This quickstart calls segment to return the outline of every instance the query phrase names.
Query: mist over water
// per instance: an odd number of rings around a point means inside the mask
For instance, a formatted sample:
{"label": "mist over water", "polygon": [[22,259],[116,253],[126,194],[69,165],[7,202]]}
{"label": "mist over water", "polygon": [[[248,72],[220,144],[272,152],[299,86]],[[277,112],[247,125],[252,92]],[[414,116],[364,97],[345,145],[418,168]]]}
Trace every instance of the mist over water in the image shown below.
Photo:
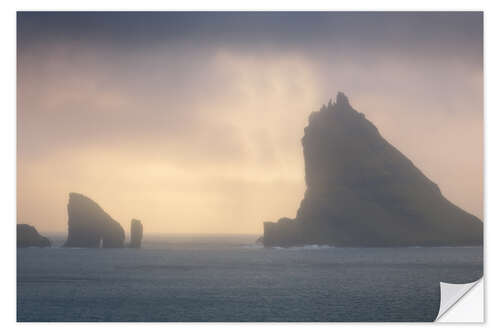
{"label": "mist over water", "polygon": [[482,248],[338,248],[313,246],[285,249],[266,249],[254,244],[256,236],[178,236],[145,238],[142,249],[71,249],[54,247],[45,249],[32,248],[18,249],[17,315],[18,321],[275,321],[433,321],[438,313],[440,301],[439,282],[466,283],[474,281],[482,276]]}

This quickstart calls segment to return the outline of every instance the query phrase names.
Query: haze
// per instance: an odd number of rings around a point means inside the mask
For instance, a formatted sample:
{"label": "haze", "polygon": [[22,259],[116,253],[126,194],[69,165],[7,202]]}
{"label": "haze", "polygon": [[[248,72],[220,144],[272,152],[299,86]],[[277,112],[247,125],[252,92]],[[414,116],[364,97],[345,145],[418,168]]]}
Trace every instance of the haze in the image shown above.
{"label": "haze", "polygon": [[35,225],[40,232],[65,232],[67,227],[66,206],[69,192],[79,192],[91,198],[126,228],[133,217],[143,221],[146,233],[262,233],[262,221],[274,221],[283,216],[294,216],[305,191],[301,138],[310,113],[317,110],[340,90],[347,94],[353,106],[377,126],[382,135],[413,161],[441,190],[448,199],[481,219],[483,215],[483,26],[481,13],[264,13],[75,13],[18,13],[17,180],[18,222]]}

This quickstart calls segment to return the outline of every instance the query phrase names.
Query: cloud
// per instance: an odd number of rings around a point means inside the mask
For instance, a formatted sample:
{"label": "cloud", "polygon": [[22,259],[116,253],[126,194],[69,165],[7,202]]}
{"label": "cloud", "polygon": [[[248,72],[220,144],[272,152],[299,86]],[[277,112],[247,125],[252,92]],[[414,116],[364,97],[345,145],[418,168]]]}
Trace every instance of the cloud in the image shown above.
{"label": "cloud", "polygon": [[[384,136],[436,182],[450,200],[482,218],[482,107],[482,40],[474,40],[483,27],[476,14],[466,18],[463,27],[458,22],[463,16],[393,18],[384,24],[379,17],[337,17],[323,16],[296,35],[300,27],[289,30],[276,27],[267,16],[257,18],[272,28],[267,38],[258,27],[219,36],[214,32],[226,27],[230,20],[214,26],[209,18],[198,23],[208,25],[214,34],[199,32],[196,25],[188,27],[189,33],[147,36],[137,32],[127,41],[142,40],[136,44],[107,40],[115,34],[116,23],[113,19],[105,24],[111,28],[100,37],[69,25],[69,32],[50,37],[47,31],[32,35],[22,35],[18,52],[18,214],[21,221],[38,225],[42,231],[64,230],[66,224],[65,207],[68,191],[81,192],[95,199],[113,216],[126,225],[131,217],[143,219],[151,232],[260,232],[263,220],[275,220],[282,216],[294,216],[305,189],[301,139],[309,115],[339,90],[347,92],[353,106],[374,122]],[[159,22],[149,25],[141,21],[141,29],[151,31]],[[24,34],[39,26],[31,21],[25,27]],[[433,32],[439,37],[449,37],[448,42],[439,44]],[[313,31],[319,31],[320,37],[308,38]],[[80,39],[69,38],[80,30]],[[465,52],[455,52],[461,44]],[[285,14],[284,25],[291,27]]]}

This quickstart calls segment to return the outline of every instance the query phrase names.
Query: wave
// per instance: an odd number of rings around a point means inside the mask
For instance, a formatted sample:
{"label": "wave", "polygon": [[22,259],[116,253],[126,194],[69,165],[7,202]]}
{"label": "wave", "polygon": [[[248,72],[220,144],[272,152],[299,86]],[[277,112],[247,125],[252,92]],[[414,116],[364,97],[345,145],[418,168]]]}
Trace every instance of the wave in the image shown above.
{"label": "wave", "polygon": [[261,244],[249,244],[247,245],[243,245],[242,248],[249,249],[264,249],[265,247]]}
{"label": "wave", "polygon": [[299,246],[285,247],[272,247],[272,249],[281,250],[290,250],[294,251],[301,250],[318,250],[331,249],[335,248],[335,246],[325,245],[312,244],[310,245]]}
{"label": "wave", "polygon": [[[276,246],[267,248],[268,249],[277,250],[286,250],[290,251],[305,250],[318,250],[331,249],[335,248],[335,246],[325,245],[311,244],[313,245],[296,246],[288,247],[284,247]],[[250,244],[248,245],[243,245],[242,248],[249,249],[266,249],[263,245],[259,244]]]}

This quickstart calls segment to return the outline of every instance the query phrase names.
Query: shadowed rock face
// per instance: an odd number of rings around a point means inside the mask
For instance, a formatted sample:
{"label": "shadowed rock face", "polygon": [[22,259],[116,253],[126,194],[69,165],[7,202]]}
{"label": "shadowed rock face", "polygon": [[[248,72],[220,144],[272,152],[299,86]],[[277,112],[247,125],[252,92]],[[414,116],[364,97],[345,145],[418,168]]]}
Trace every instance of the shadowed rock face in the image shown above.
{"label": "shadowed rock face", "polygon": [[34,227],[27,224],[17,224],[17,248],[32,247],[50,247],[51,245],[49,239],[40,235]]}
{"label": "shadowed rock face", "polygon": [[97,248],[101,247],[101,242],[103,248],[120,248],[124,246],[124,242],[125,234],[123,229],[119,223],[114,220],[96,203],[90,199],[78,193],[70,193],[68,207],[68,238],[64,246],[67,247],[76,247]]}
{"label": "shadowed rock face", "polygon": [[132,219],[131,222],[131,236],[130,247],[135,248],[140,248],[141,246],[142,239],[143,235],[143,227],[142,222],[136,219]]}
{"label": "shadowed rock face", "polygon": [[276,223],[264,222],[264,246],[286,246],[310,244],[325,244],[341,246],[437,246],[483,245],[483,224],[479,219],[456,206],[443,197],[437,185],[430,180],[406,157],[382,137],[375,126],[362,114],[354,110],[343,93],[338,93],[336,103],[323,106],[320,111],[311,113],[302,141],[305,164],[305,177],[307,189],[294,220],[282,218]]}

